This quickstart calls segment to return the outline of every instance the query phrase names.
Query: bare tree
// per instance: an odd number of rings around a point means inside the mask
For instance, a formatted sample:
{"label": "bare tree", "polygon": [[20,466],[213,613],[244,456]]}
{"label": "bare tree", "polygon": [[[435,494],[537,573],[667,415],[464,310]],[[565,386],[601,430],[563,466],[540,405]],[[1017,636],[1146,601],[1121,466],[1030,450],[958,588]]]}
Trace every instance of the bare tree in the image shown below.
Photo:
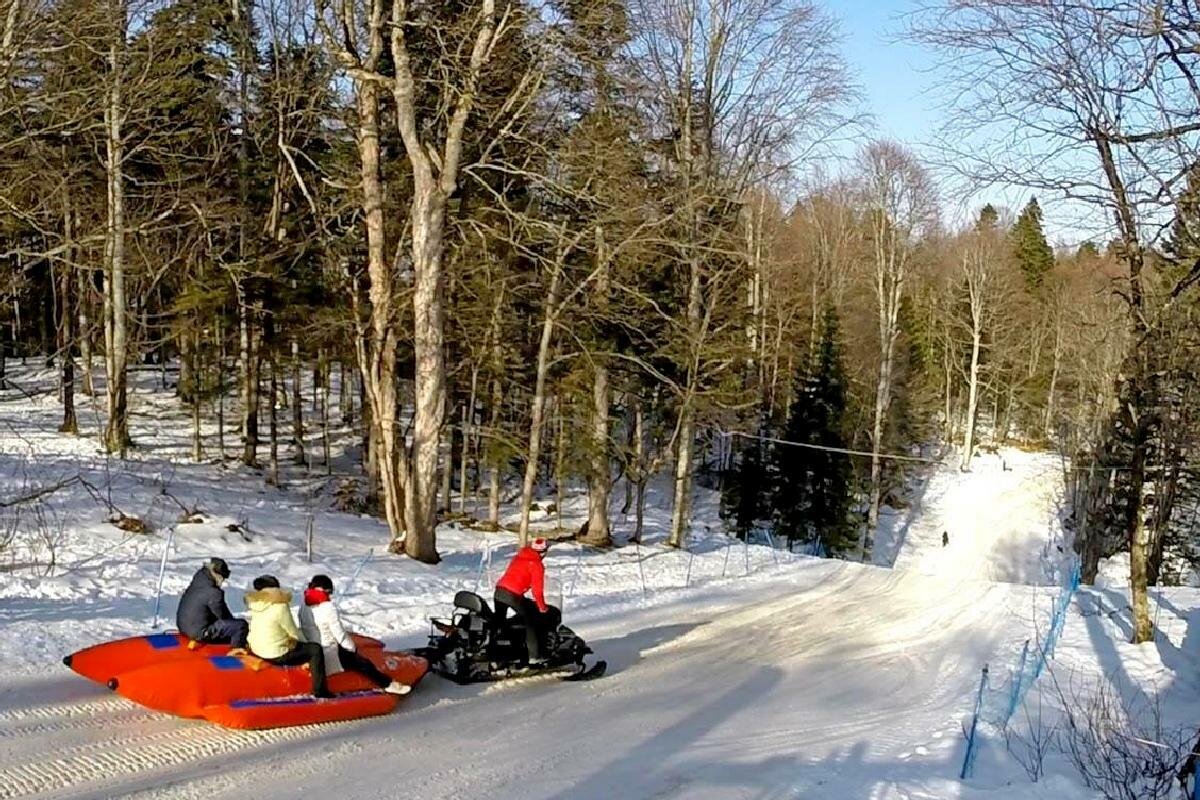
{"label": "bare tree", "polygon": [[868,534],[877,524],[882,495],[882,458],[888,413],[893,400],[896,350],[901,331],[900,314],[911,272],[913,255],[918,240],[936,220],[936,200],[929,176],[911,153],[895,143],[880,141],[866,146],[859,155],[859,177],[871,251],[869,270],[873,283],[878,324],[879,368],[875,394],[872,435],[872,453],[868,518],[859,540],[859,553],[864,559],[869,547]]}
{"label": "bare tree", "polygon": [[[998,330],[999,319],[1008,309],[1005,304],[1009,286],[1009,258],[998,220],[981,216],[980,221],[973,230],[960,237],[958,258],[961,293],[965,298],[965,331],[969,341],[970,359],[966,377],[967,399],[961,465],[962,471],[969,471],[976,444],[976,429],[981,386],[981,369],[985,338],[994,348],[999,339]],[[993,419],[993,425],[1000,425],[999,419]]]}
{"label": "bare tree", "polygon": [[705,385],[729,365],[724,358],[709,358],[712,337],[719,326],[710,325],[713,306],[727,301],[713,292],[729,282],[728,276],[708,274],[714,269],[743,272],[747,267],[745,249],[736,260],[706,257],[706,251],[732,249],[721,240],[734,232],[736,218],[723,225],[711,223],[748,199],[753,188],[799,162],[846,128],[843,107],[852,92],[844,66],[831,45],[836,39],[836,25],[813,5],[795,0],[635,0],[631,5],[638,33],[633,44],[635,61],[651,94],[657,127],[674,142],[669,163],[682,216],[676,256],[682,275],[683,382],[679,390],[672,520],[669,544],[682,547],[689,522],[693,450],[698,414],[704,411]]}
{"label": "bare tree", "polygon": [[[1090,4],[1058,0],[952,0],[930,4],[914,18],[913,37],[941,49],[954,64],[955,115],[944,144],[960,171],[979,183],[1011,183],[1068,198],[1111,220],[1124,270],[1118,290],[1125,301],[1131,345],[1116,379],[1119,405],[1096,452],[1102,462],[1121,452],[1120,492],[1101,505],[1115,507],[1130,548],[1135,643],[1153,638],[1146,592],[1148,547],[1147,516],[1155,503],[1153,482],[1147,482],[1148,457],[1157,421],[1157,405],[1147,359],[1163,310],[1148,303],[1146,285],[1156,269],[1146,252],[1163,233],[1160,214],[1180,197],[1187,173],[1200,157],[1195,133],[1200,130],[1200,85],[1188,54],[1198,41],[1189,3],[1150,4],[1137,0]],[[1200,278],[1199,264],[1163,296],[1168,305]],[[1085,579],[1094,576],[1094,562],[1085,558]],[[1101,535],[1103,525],[1084,525],[1094,535]],[[1085,552],[1096,552],[1079,541]]]}

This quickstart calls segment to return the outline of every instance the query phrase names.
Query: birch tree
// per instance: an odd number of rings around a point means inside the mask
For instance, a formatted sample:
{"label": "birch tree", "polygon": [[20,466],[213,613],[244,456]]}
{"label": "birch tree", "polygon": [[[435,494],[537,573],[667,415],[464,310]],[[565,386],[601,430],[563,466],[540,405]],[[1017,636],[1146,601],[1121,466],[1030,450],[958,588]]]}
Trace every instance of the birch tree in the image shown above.
{"label": "birch tree", "polygon": [[877,317],[878,351],[879,364],[875,390],[871,443],[872,453],[867,524],[861,533],[858,547],[860,558],[865,558],[870,544],[868,534],[877,526],[883,491],[883,453],[888,414],[893,399],[897,346],[901,333],[900,314],[913,266],[914,251],[919,238],[936,219],[936,203],[929,176],[913,155],[896,143],[877,141],[860,151],[858,167],[862,202],[867,219],[867,235],[871,251],[868,272],[873,286]]}

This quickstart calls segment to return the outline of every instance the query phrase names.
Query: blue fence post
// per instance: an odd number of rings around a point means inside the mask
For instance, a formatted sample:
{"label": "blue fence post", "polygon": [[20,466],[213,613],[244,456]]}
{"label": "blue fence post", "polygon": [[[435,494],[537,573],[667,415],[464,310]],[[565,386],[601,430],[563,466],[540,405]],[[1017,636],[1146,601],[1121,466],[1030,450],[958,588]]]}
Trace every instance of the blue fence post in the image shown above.
{"label": "blue fence post", "polygon": [[175,531],[175,527],[173,526],[169,528],[167,540],[164,545],[160,566],[160,570],[157,582],[152,627],[152,629],[157,629],[159,625],[159,619],[163,582],[170,549],[173,543],[173,538]]}
{"label": "blue fence post", "polygon": [[1026,638],[1015,677],[1015,682],[1012,688],[1009,705],[1004,721],[1005,725],[1014,716],[1021,699],[1024,682],[1025,669],[1027,662],[1030,644],[1030,640]]}
{"label": "blue fence post", "polygon": [[[584,545],[578,545],[577,557],[572,575],[571,584],[568,594],[569,597],[573,597],[574,589],[581,565],[582,557],[584,550]],[[490,558],[490,543],[489,545],[489,560]]]}
{"label": "blue fence post", "polygon": [[695,555],[694,549],[689,552],[689,557],[685,579],[685,588],[690,588],[690,575],[691,573]]}
{"label": "blue fence post", "polygon": [[485,546],[480,555],[480,559],[477,571],[477,575],[473,591],[478,592],[482,579],[485,562],[485,560],[490,560],[490,552],[491,546],[490,541],[485,534],[484,542]]}
{"label": "blue fence post", "polygon": [[985,664],[981,672],[981,677],[975,707],[969,732],[967,748],[960,774],[960,781],[970,777],[977,749],[977,727],[984,693],[988,683],[988,665]]}
{"label": "blue fence post", "polygon": [[371,558],[373,554],[373,548],[371,548],[359,563],[352,575],[343,593],[344,596],[349,596],[352,588],[364,567]]}
{"label": "blue fence post", "polygon": [[776,565],[778,564],[778,557],[772,534],[769,529],[764,529],[765,534],[769,545],[772,551],[773,560]]}
{"label": "blue fence post", "polygon": [[646,594],[646,584],[643,563],[640,548],[640,540],[635,543],[637,562],[641,581],[642,597],[645,598]]}

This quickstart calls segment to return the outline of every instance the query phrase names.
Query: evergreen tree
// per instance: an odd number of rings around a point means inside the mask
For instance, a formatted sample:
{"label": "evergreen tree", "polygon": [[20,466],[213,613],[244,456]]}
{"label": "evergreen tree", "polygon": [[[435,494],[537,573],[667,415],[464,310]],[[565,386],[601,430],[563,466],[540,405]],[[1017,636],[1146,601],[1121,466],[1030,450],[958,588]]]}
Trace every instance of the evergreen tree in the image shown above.
{"label": "evergreen tree", "polygon": [[993,205],[987,203],[980,211],[979,217],[976,224],[977,229],[982,230],[993,230],[999,225],[999,213]]}
{"label": "evergreen tree", "polygon": [[[846,551],[856,546],[856,538],[847,518],[851,499],[851,466],[845,454],[806,447],[782,445],[775,449],[774,507],[778,531],[790,541],[818,542],[826,552]],[[784,438],[792,442],[812,444],[830,448],[846,448],[843,427],[847,403],[844,365],[842,361],[838,316],[834,308],[828,305],[823,316],[820,341],[812,363],[797,377],[797,386],[789,412]]]}
{"label": "evergreen tree", "polygon": [[[739,538],[746,539],[751,531],[764,522],[769,521],[773,514],[768,465],[771,458],[768,443],[760,439],[739,439],[734,440],[742,446],[735,454],[733,467],[727,471],[722,489],[723,516],[733,522]],[[761,424],[758,433],[759,437],[768,437],[771,432],[768,426]]]}
{"label": "evergreen tree", "polygon": [[1175,215],[1168,238],[1164,245],[1165,254],[1174,262],[1190,262],[1195,260],[1200,251],[1200,169],[1193,169],[1188,173],[1186,189],[1176,203]]}
{"label": "evergreen tree", "polygon": [[1029,202],[1019,215],[1012,231],[1014,252],[1020,268],[1025,278],[1027,289],[1031,292],[1036,292],[1041,288],[1047,275],[1055,265],[1053,252],[1046,240],[1042,227],[1042,212],[1035,196]]}

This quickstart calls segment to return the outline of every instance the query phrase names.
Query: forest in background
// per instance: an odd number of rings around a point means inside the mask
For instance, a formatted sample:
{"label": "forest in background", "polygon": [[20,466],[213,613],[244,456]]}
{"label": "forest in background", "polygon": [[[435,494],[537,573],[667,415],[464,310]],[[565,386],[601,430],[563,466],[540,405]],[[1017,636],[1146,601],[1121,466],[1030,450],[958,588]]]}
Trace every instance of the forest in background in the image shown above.
{"label": "forest in background", "polygon": [[[610,545],[614,485],[640,518],[650,477],[665,473],[674,486],[670,544],[685,547],[693,480],[715,470],[729,524],[744,536],[763,525],[793,543],[852,558],[867,557],[881,506],[897,502],[913,464],[897,459],[953,444],[965,470],[976,448],[1010,444],[1063,451],[1085,580],[1105,555],[1130,550],[1139,640],[1148,636],[1145,585],[1181,579],[1196,550],[1200,237],[1200,85],[1194,77],[1200,34],[1186,2],[1123,0],[1096,7],[1053,0],[934,2],[907,21],[909,37],[954,61],[961,85],[937,160],[871,134],[831,15],[800,0],[5,0],[0,5],[0,359],[39,358],[59,370],[63,432],[77,432],[77,392],[107,409],[102,447],[122,458],[138,446],[126,376],[139,363],[178,365],[171,381],[195,423],[194,459],[236,458],[278,484],[280,458],[327,466],[330,452],[304,453],[305,430],[352,425],[361,435],[361,501],[388,522],[394,551],[437,562],[436,524],[454,493],[488,499],[482,525],[498,526],[502,496],[520,491],[522,539],[538,488],[586,485],[590,510],[582,541]],[[1052,249],[1037,198],[1017,210],[985,205],[954,225],[950,174],[1093,207],[1111,226],[1093,242]],[[300,402],[302,374],[326,389],[315,412]],[[199,431],[215,415],[220,431],[216,450]],[[21,390],[0,372],[0,390]]]}

